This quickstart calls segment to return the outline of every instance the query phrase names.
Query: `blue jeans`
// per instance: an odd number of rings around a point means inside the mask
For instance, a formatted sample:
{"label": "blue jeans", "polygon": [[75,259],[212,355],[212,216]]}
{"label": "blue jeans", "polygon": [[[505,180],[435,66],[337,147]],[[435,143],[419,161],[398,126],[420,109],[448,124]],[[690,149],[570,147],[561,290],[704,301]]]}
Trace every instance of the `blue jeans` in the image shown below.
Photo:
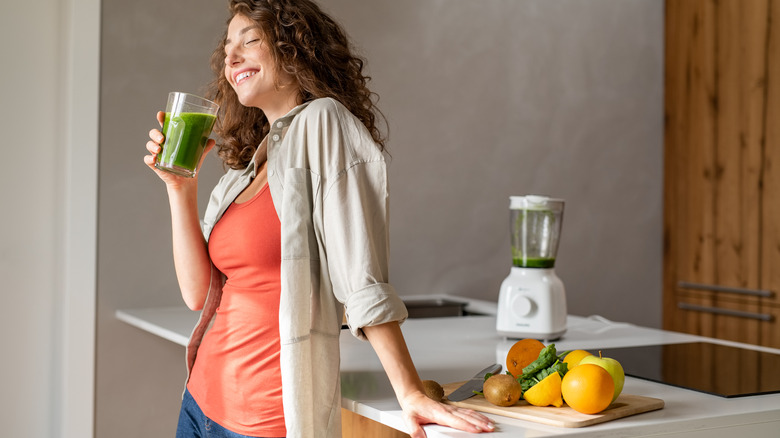
{"label": "blue jeans", "polygon": [[205,416],[188,390],[185,390],[179,417],[176,438],[252,438],[228,430],[224,428]]}

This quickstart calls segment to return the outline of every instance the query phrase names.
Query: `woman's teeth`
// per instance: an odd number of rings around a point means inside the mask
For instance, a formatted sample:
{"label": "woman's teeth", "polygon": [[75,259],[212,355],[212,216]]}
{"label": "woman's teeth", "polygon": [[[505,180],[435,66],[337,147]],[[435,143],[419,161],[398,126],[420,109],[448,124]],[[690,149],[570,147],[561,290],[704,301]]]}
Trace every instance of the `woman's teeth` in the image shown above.
{"label": "woman's teeth", "polygon": [[256,74],[258,72],[252,71],[254,72],[243,72],[237,75],[236,78],[236,83],[239,83],[245,79],[252,76]]}

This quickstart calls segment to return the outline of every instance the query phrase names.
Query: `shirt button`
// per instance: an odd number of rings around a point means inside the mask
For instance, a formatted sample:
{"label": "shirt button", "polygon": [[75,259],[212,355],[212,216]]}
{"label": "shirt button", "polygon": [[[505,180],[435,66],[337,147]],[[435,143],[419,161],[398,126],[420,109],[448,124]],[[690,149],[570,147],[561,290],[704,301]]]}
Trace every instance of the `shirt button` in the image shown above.
{"label": "shirt button", "polygon": [[276,124],[276,125],[278,128],[282,128],[283,126],[283,122],[279,121]]}
{"label": "shirt button", "polygon": [[271,168],[268,172],[269,176],[273,176],[274,174],[274,170],[272,169]]}
{"label": "shirt button", "polygon": [[280,137],[278,134],[274,134],[272,138],[274,142],[275,141],[279,141]]}

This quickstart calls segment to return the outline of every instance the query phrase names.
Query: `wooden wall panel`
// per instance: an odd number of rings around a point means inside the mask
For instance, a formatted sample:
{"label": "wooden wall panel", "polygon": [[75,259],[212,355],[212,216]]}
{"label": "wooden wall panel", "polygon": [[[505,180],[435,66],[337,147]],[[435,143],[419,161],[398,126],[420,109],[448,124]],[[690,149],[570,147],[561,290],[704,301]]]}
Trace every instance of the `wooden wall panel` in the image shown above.
{"label": "wooden wall panel", "polygon": [[[722,0],[717,3],[716,26],[716,121],[715,163],[718,177],[715,181],[715,284],[730,287],[760,289],[760,227],[762,154],[765,128],[764,112],[766,101],[766,74],[768,14],[768,0]],[[759,343],[760,321],[747,319],[740,323],[733,317],[716,317],[713,329],[715,337],[741,340],[745,342]],[[761,309],[757,299],[745,299],[735,306],[736,310],[756,313]],[[719,293],[714,304],[722,307],[721,300],[734,299]]]}
{"label": "wooden wall panel", "polygon": [[[696,333],[708,330],[712,323],[710,315],[703,314],[687,318],[677,309],[676,291],[678,279],[699,283],[714,283],[714,180],[717,175],[714,160],[716,102],[715,97],[715,26],[716,9],[713,1],[666,1],[665,146],[665,284],[664,327],[676,330]],[[711,306],[712,302],[706,298],[693,301],[698,305]]]}
{"label": "wooden wall panel", "polygon": [[[780,1],[771,1],[769,7],[769,15],[772,26],[768,32],[767,44],[769,55],[767,61],[766,87],[767,102],[765,114],[766,132],[765,136],[762,190],[762,209],[761,213],[762,229],[762,288],[773,291],[775,296],[764,301],[761,312],[776,315],[780,314],[780,244]],[[775,315],[774,324],[764,324],[761,336],[763,344],[780,348],[780,323]]]}
{"label": "wooden wall panel", "polygon": [[680,282],[778,292],[780,284],[780,178],[771,163],[780,163],[780,127],[770,121],[780,118],[777,77],[780,73],[780,37],[776,31],[780,18],[780,0],[666,0],[665,140],[664,285],[664,328],[756,344],[780,346],[779,323],[702,311],[680,310],[679,303],[756,314],[773,314],[779,301],[776,295],[771,299],[725,292],[701,292],[695,288],[680,287]]}

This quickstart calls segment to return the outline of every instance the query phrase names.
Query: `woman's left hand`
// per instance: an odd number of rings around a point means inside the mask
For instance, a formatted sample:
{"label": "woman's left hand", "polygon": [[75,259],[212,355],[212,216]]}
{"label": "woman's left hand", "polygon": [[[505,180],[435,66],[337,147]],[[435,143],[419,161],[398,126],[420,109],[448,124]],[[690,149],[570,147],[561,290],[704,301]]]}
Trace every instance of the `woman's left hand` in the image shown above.
{"label": "woman's left hand", "polygon": [[395,321],[377,325],[363,327],[363,331],[373,346],[387,374],[403,410],[403,416],[412,438],[425,438],[426,435],[421,425],[434,423],[450,427],[471,433],[492,432],[494,428],[493,422],[487,417],[472,410],[459,408],[437,402],[425,395],[421,381],[417,373],[408,350],[398,322]]}
{"label": "woman's left hand", "polygon": [[434,401],[421,392],[417,392],[410,395],[401,401],[404,418],[412,438],[422,438],[427,437],[421,425],[435,423],[471,433],[492,432],[494,428],[494,422],[487,417],[473,410],[460,408]]}

